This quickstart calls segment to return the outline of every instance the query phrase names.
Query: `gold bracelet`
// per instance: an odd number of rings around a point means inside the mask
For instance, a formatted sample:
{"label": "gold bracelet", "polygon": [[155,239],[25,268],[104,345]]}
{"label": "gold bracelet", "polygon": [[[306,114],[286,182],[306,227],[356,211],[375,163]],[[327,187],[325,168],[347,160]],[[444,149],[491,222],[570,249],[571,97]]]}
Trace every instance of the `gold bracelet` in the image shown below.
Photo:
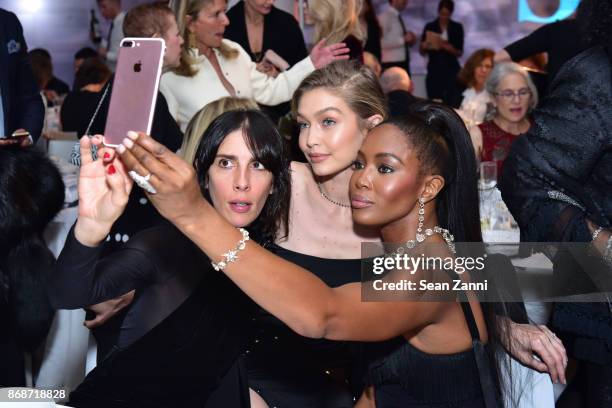
{"label": "gold bracelet", "polygon": [[213,268],[217,271],[223,270],[229,263],[235,262],[238,258],[238,252],[242,250],[246,247],[246,242],[250,239],[249,234],[247,230],[243,228],[239,228],[239,230],[242,234],[242,238],[233,250],[229,250],[227,253],[223,254],[223,260],[217,263],[211,262]]}

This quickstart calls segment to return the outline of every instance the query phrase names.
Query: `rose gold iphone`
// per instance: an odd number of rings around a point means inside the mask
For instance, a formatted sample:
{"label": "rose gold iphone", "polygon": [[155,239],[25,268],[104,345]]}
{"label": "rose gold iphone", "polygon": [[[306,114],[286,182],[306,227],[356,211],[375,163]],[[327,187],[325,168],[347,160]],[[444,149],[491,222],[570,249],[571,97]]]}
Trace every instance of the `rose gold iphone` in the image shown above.
{"label": "rose gold iphone", "polygon": [[110,102],[103,140],[106,146],[116,147],[126,137],[126,133],[131,130],[150,133],[162,67],[165,44],[164,40],[160,38],[125,38],[121,41]]}

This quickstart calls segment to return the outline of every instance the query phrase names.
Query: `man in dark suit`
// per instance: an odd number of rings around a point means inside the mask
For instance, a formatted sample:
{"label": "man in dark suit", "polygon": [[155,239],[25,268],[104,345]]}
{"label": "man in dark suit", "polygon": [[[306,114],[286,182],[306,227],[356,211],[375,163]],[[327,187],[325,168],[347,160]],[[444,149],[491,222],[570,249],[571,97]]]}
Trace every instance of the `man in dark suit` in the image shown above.
{"label": "man in dark suit", "polygon": [[0,137],[9,136],[17,131],[24,131],[29,132],[29,136],[25,137],[0,139],[0,146],[11,144],[19,144],[24,147],[35,143],[41,134],[44,118],[44,108],[37,84],[34,79],[27,55],[27,47],[23,34],[23,29],[15,14],[0,8]]}

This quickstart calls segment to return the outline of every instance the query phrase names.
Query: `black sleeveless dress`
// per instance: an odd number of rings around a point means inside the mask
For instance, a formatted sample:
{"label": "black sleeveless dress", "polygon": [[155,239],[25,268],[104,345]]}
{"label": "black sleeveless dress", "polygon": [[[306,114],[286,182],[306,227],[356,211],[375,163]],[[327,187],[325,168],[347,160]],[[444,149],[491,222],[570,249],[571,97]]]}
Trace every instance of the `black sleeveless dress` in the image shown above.
{"label": "black sleeveless dress", "polygon": [[[480,341],[477,327],[469,303],[461,303],[470,330],[473,346],[470,350],[454,354],[436,355],[426,353],[414,347],[402,337],[384,342],[364,344],[365,352],[369,363],[365,379],[366,384],[375,386],[376,408],[485,408],[499,406],[495,388],[491,375],[490,366],[486,356],[486,348]],[[482,390],[489,388],[487,395]]]}
{"label": "black sleeveless dress", "polygon": [[[285,408],[337,408],[352,407],[361,390],[362,371],[359,366],[361,359],[361,343],[333,341],[321,339],[311,339],[298,335],[278,319],[261,309],[254,320],[254,338],[243,354],[243,360],[248,368],[249,384],[251,388],[260,394],[270,407]],[[326,259],[294,252],[275,245],[270,250],[282,258],[309,270],[332,288],[353,282],[359,282],[361,278],[361,259]]]}

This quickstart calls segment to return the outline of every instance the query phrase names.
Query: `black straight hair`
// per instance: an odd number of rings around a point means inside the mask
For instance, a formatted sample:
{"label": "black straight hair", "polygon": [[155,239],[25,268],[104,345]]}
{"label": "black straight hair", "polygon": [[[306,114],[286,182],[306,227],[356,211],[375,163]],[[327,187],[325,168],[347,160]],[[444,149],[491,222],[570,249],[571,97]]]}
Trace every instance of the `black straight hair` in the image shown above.
{"label": "black straight hair", "polygon": [[214,120],[205,131],[197,148],[194,164],[201,190],[206,199],[210,202],[210,196],[206,188],[208,171],[215,159],[219,148],[226,136],[235,131],[241,129],[246,143],[254,158],[273,174],[272,194],[268,197],[260,215],[248,229],[254,234],[254,238],[262,245],[269,245],[277,239],[277,231],[281,230],[288,234],[289,208],[291,193],[290,165],[286,143],[272,123],[264,114],[256,110],[232,110],[222,114]]}
{"label": "black straight hair", "polygon": [[468,132],[461,118],[451,109],[441,104],[427,101],[419,101],[411,105],[407,114],[391,118],[381,124],[390,124],[401,130],[408,139],[410,145],[415,149],[422,164],[421,174],[440,174],[445,180],[445,186],[436,198],[436,204],[438,220],[441,226],[450,230],[458,242],[482,242],[479,208],[479,195],[477,185],[477,169],[474,149]]}

